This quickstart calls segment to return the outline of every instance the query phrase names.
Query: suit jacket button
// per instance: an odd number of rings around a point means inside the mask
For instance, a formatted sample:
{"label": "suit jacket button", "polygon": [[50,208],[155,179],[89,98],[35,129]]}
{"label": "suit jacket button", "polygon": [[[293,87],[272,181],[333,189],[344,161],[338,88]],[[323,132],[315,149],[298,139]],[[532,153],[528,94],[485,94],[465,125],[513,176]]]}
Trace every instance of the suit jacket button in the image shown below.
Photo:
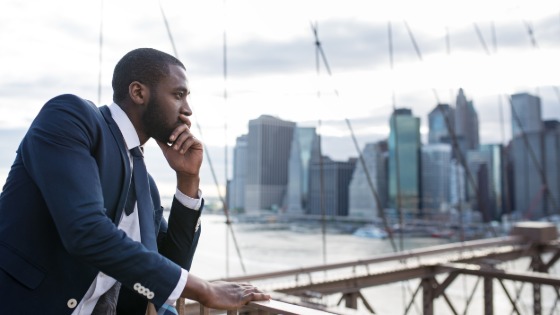
{"label": "suit jacket button", "polygon": [[140,291],[138,290],[142,287],[140,283],[135,283],[133,287],[135,289],[133,290]]}
{"label": "suit jacket button", "polygon": [[155,294],[154,293],[150,291],[147,295],[147,298],[151,300],[152,299],[153,299]]}
{"label": "suit jacket button", "polygon": [[72,309],[76,307],[77,305],[77,300],[72,298],[73,299],[68,300],[67,305],[68,307]]}

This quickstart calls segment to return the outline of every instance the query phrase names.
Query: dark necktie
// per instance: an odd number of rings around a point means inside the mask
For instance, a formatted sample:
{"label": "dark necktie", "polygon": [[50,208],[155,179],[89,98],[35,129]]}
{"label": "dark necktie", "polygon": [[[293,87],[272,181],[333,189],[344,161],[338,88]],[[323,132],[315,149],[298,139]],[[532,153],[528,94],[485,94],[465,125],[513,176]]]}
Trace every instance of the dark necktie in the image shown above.
{"label": "dark necktie", "polygon": [[143,209],[149,205],[151,206],[152,204],[149,186],[148,174],[144,160],[143,153],[139,146],[130,149],[131,157],[132,157],[133,171],[130,190],[125,207],[125,211],[126,215],[130,215],[133,211],[135,202],[138,202],[138,211],[141,212],[141,208]]}
{"label": "dark necktie", "polygon": [[[127,216],[133,212],[135,204],[137,203],[138,213],[142,242],[149,250],[157,250],[153,226],[153,204],[150,193],[148,173],[144,162],[143,153],[139,146],[130,150],[133,165],[132,178],[124,210]],[[118,297],[121,285],[118,281],[114,286],[110,288],[107,292],[100,297],[91,315],[115,315]]]}
{"label": "dark necktie", "polygon": [[149,250],[157,250],[154,226],[154,207],[150,191],[148,174],[144,160],[143,153],[139,146],[134,148],[130,149],[133,167],[131,185],[129,192],[129,197],[125,206],[125,211],[126,215],[130,215],[134,209],[135,199],[137,205],[141,236],[141,241]]}

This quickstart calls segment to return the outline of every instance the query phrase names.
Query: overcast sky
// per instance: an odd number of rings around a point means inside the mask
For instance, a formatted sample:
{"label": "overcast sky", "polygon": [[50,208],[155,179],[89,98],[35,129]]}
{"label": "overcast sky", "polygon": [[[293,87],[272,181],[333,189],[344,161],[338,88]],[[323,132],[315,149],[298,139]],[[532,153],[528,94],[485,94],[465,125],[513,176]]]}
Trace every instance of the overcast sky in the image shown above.
{"label": "overcast sky", "polygon": [[[427,114],[439,101],[454,104],[458,89],[462,87],[479,114],[481,143],[502,143],[508,141],[510,133],[510,112],[506,95],[519,92],[528,92],[542,96],[544,119],[560,119],[560,97],[557,93],[560,49],[560,7],[557,2],[548,0],[489,1],[407,0],[377,1],[356,0],[336,1],[257,0],[219,1],[140,0],[88,1],[56,0],[43,1],[3,0],[0,4],[0,128],[27,127],[44,102],[57,94],[74,93],[100,104],[110,103],[112,94],[110,85],[113,66],[123,54],[136,47],[152,47],[174,54],[160,9],[160,2],[166,15],[179,57],[185,63],[192,90],[190,101],[194,111],[194,121],[201,128],[195,130],[215,154],[216,167],[223,173],[224,145],[233,146],[236,137],[246,132],[249,120],[266,113],[307,126],[317,126],[321,120],[320,132],[326,140],[323,144],[325,153],[338,160],[357,155],[349,138],[349,130],[344,119],[350,120],[361,145],[388,137],[388,119],[395,99],[397,107],[409,107],[421,119],[424,138],[427,133]],[[329,77],[323,63],[317,75],[315,45],[310,23],[316,23],[322,47],[332,72]],[[389,22],[393,40],[393,67],[391,67],[388,40]],[[227,39],[227,80],[224,80],[224,31]],[[101,72],[101,94],[98,100],[98,79]],[[103,34],[100,63],[100,28]],[[418,48],[418,53],[411,39],[411,33]]]}

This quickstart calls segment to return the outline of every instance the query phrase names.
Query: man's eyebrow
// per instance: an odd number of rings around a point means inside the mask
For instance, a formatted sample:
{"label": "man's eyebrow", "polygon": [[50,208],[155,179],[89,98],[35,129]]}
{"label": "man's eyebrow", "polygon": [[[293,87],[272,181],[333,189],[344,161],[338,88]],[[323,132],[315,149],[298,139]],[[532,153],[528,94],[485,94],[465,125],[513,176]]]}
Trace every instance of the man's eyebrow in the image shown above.
{"label": "man's eyebrow", "polygon": [[189,92],[191,92],[189,88],[185,87],[184,87],[180,86],[182,87],[178,87],[174,90],[179,91],[187,93],[187,95],[191,93]]}

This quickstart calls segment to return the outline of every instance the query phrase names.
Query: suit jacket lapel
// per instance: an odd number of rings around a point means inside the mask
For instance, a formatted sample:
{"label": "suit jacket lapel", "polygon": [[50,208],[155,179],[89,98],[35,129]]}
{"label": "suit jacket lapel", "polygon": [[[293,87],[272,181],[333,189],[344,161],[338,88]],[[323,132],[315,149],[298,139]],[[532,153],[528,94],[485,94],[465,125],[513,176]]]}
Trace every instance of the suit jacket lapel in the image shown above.
{"label": "suit jacket lapel", "polygon": [[[131,175],[130,161],[127,148],[120,130],[111,115],[109,108],[106,106],[101,106],[100,110],[105,119],[110,130],[118,145],[125,171],[125,178],[130,185],[123,185],[119,199],[118,205],[113,221],[117,226],[123,212],[127,197],[129,192],[132,174]],[[147,248],[151,250],[157,251],[156,231],[154,225],[154,207],[151,203],[147,209],[149,211],[138,211],[141,239],[141,243]]]}
{"label": "suit jacket lapel", "polygon": [[125,182],[130,183],[127,185],[123,185],[121,189],[118,205],[113,220],[113,222],[117,225],[124,209],[125,204],[127,196],[129,191],[131,179],[131,173],[130,162],[125,142],[123,137],[116,123],[113,119],[110,112],[108,106],[101,106],[99,109],[105,120],[118,146],[122,162],[124,166],[125,174]]}

